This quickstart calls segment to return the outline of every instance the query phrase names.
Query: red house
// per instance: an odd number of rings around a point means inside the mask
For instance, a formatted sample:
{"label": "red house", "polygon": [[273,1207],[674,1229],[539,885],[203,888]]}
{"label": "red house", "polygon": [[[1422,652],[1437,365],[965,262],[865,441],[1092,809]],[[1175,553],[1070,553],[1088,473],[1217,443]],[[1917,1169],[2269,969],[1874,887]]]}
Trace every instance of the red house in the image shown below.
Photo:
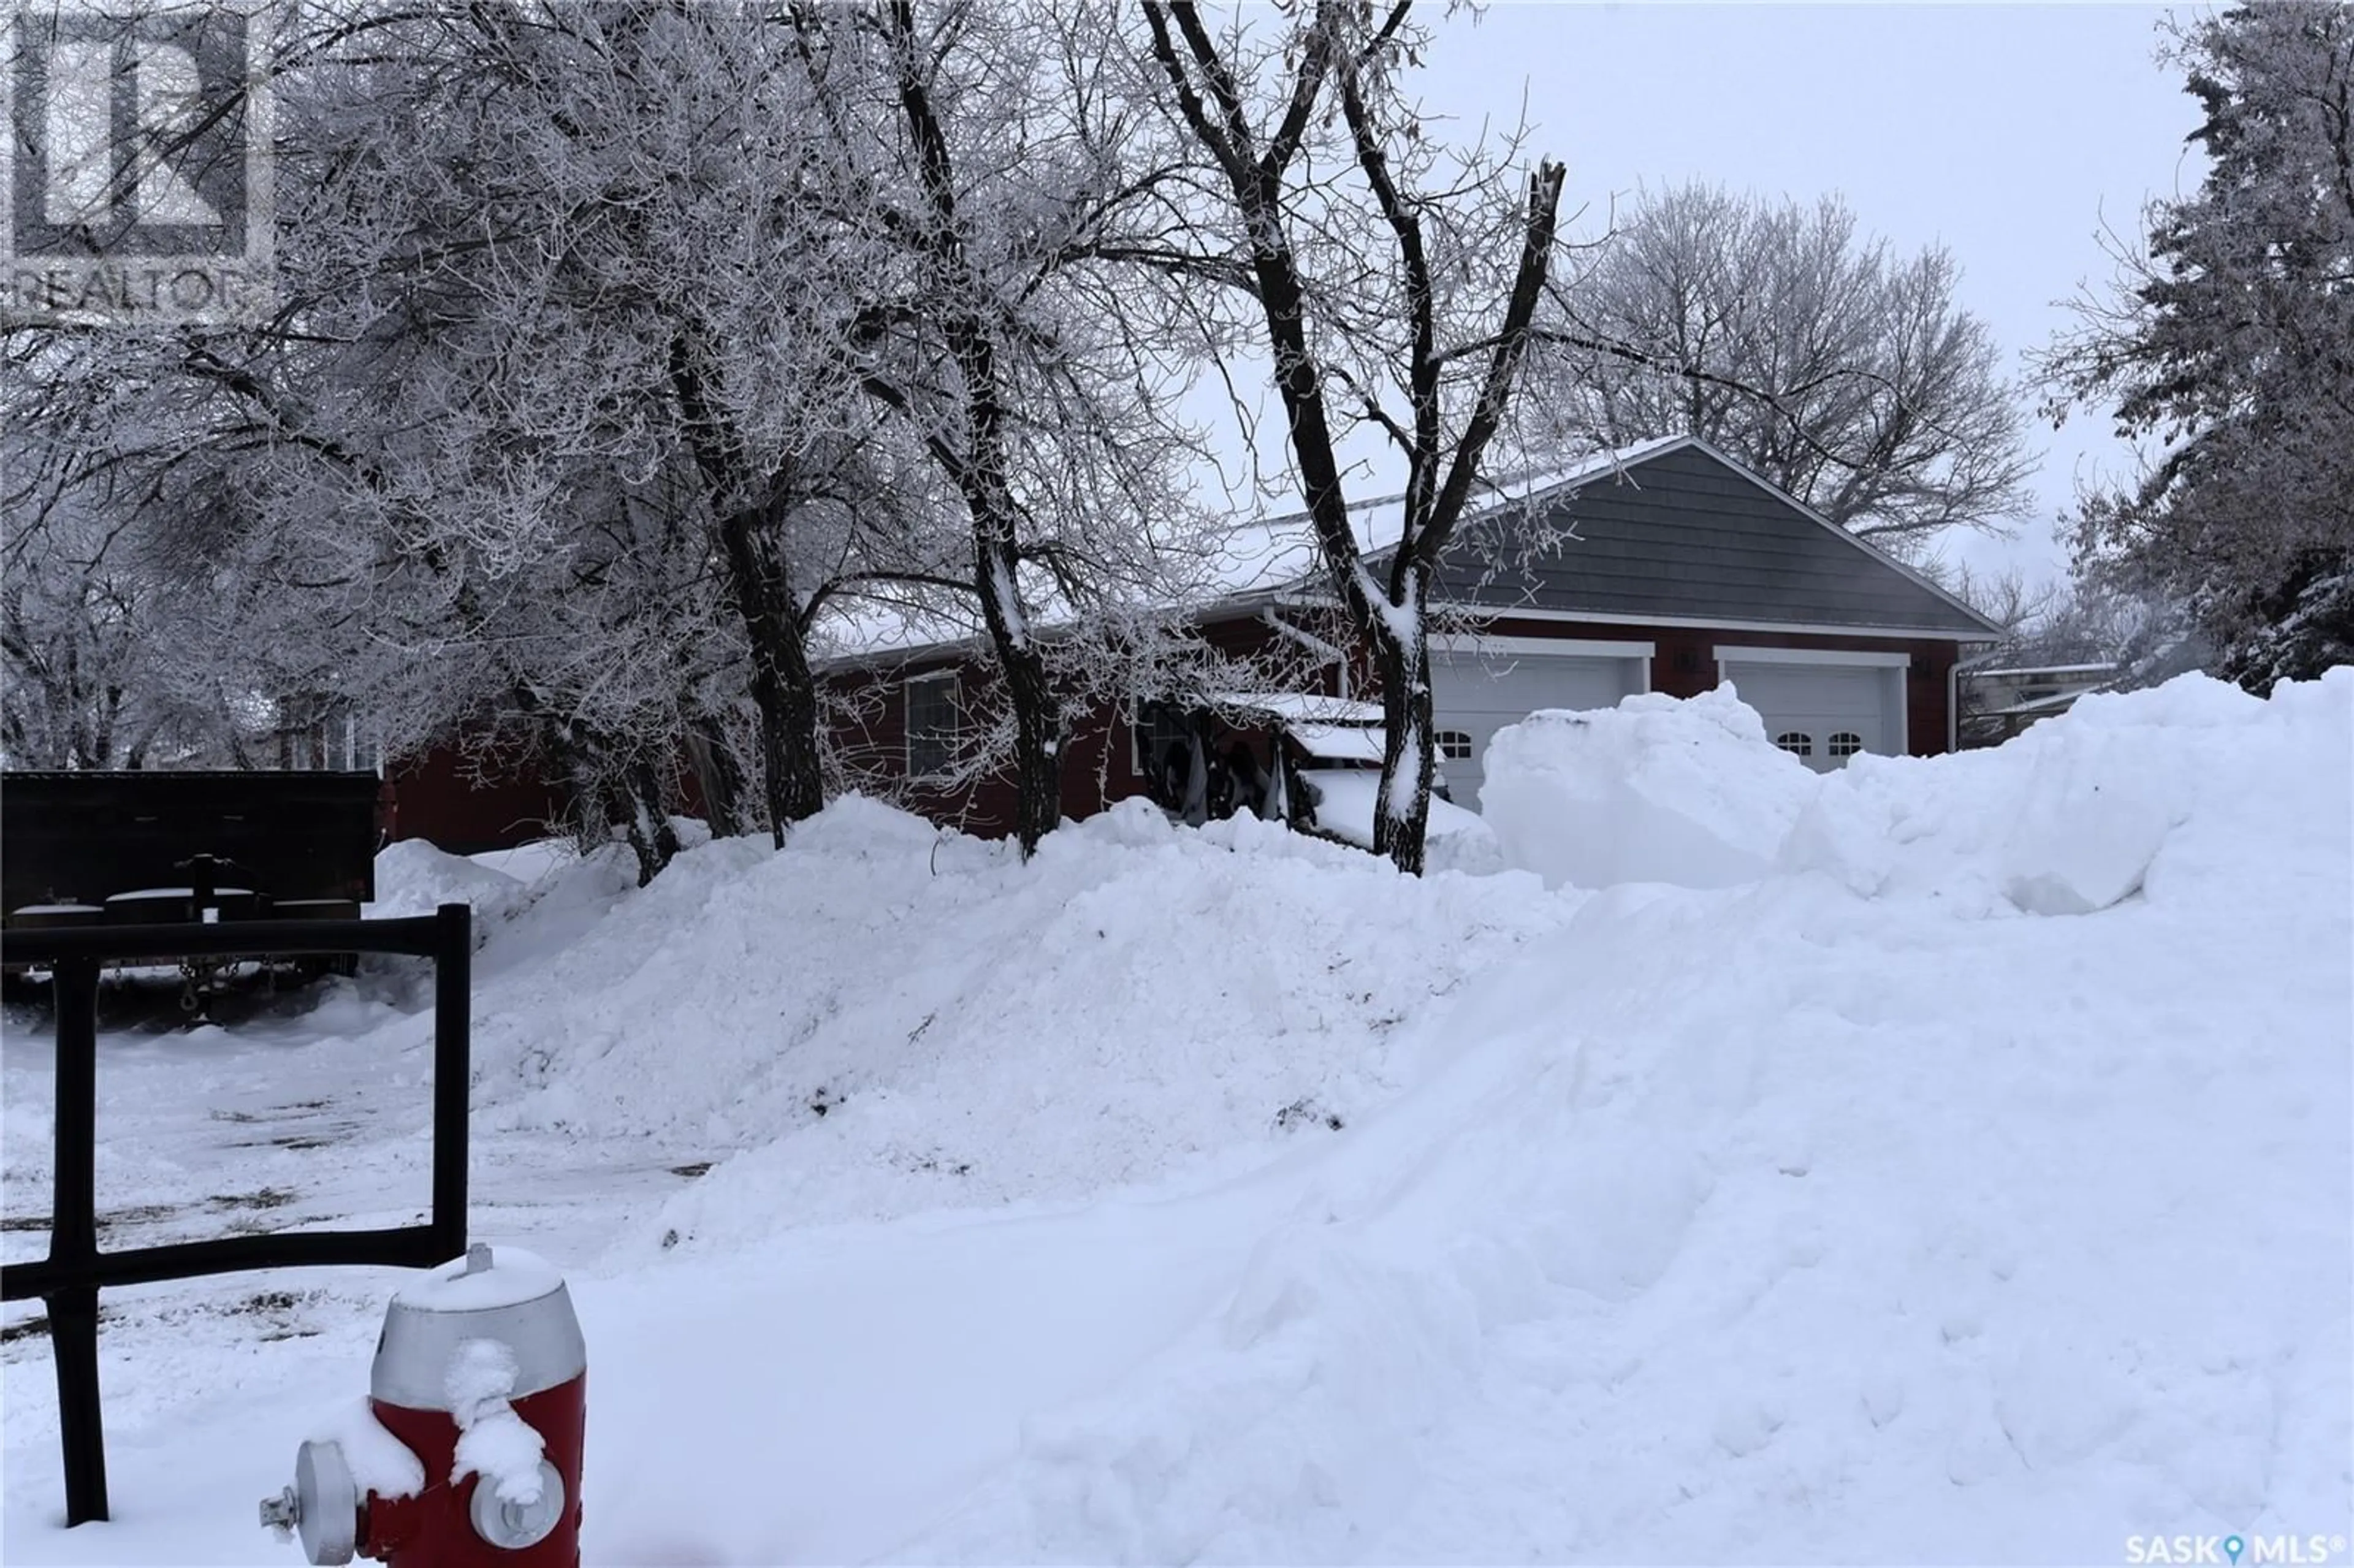
{"label": "red house", "polygon": [[[1955,747],[1955,667],[1964,645],[1997,641],[2003,630],[1937,585],[1809,509],[1705,440],[1687,435],[1633,448],[1467,517],[1433,584],[1433,610],[1454,630],[1432,636],[1434,700],[1442,762],[1457,803],[1476,806],[1486,745],[1499,729],[1539,709],[1600,707],[1643,691],[1689,696],[1731,680],[1782,747],[1825,770],[1859,753],[1934,755]],[[945,776],[968,705],[960,698],[994,679],[987,648],[978,641],[925,645],[835,662],[823,673],[843,708],[831,738],[850,783],[896,793],[927,814],[983,834],[1009,832],[1014,816],[1010,777],[952,782]],[[1186,615],[1204,641],[1236,656],[1277,652],[1315,670],[1302,688],[1337,698],[1377,696],[1363,661],[1340,648],[1331,601],[1312,575],[1242,590]],[[1131,698],[1075,714],[1065,752],[1064,814],[1082,818],[1121,798],[1145,793],[1157,747],[1152,709]],[[1380,503],[1364,509],[1378,534]]]}

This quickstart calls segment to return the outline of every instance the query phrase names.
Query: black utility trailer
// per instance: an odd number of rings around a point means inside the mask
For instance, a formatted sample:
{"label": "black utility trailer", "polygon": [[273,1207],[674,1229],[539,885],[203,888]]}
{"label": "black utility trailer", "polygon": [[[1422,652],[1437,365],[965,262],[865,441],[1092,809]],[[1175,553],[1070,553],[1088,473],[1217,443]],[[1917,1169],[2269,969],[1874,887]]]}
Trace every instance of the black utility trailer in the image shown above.
{"label": "black utility trailer", "polygon": [[[0,916],[11,929],[285,919],[356,919],[374,893],[374,858],[381,842],[378,777],[365,771],[58,771],[0,773]],[[241,962],[267,962],[271,955],[254,952],[186,965],[183,1005],[198,1012],[217,980]]]}

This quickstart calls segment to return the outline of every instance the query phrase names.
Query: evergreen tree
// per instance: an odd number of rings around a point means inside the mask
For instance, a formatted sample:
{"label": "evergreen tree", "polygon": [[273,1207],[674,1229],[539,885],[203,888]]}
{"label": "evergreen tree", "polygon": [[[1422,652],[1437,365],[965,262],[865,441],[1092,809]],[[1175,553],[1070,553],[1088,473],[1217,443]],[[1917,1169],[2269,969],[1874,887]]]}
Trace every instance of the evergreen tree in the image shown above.
{"label": "evergreen tree", "polygon": [[2171,28],[2170,52],[2204,111],[2193,138],[2211,162],[2195,196],[2150,207],[2148,256],[2125,258],[2113,291],[2080,302],[2078,326],[2055,343],[2043,360],[2055,417],[2073,403],[2111,408],[2121,435],[2162,442],[2162,450],[2133,488],[2088,499],[2075,522],[2079,567],[2088,577],[2187,599],[2226,673],[2255,692],[2354,659],[2354,6],[2265,0]]}

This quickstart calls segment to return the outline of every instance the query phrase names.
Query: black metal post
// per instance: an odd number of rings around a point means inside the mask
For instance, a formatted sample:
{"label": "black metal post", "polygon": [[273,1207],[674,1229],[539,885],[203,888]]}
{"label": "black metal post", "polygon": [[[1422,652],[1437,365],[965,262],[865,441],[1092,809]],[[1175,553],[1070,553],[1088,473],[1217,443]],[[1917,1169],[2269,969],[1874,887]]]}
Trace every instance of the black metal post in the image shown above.
{"label": "black metal post", "polygon": [[433,1073],[433,1158],[431,1227],[441,1245],[445,1259],[463,1256],[467,1247],[468,1147],[471,1061],[470,1022],[472,909],[463,904],[444,904],[436,911],[435,974],[435,1060]]}
{"label": "black metal post", "polygon": [[[58,1379],[69,1526],[109,1519],[101,1413],[97,1340],[99,1291],[107,1287],[255,1268],[375,1264],[423,1268],[463,1255],[467,1240],[472,920],[468,906],[446,904],[431,916],[390,920],[314,921],[287,920],[5,931],[0,934],[0,960],[48,967],[56,996],[55,1158],[50,1249],[46,1260],[0,1265],[0,1300],[44,1299]],[[101,967],[108,959],[349,951],[429,956],[436,962],[432,1213],[427,1224],[366,1231],[309,1232],[227,1237],[101,1254],[97,1247],[94,1183],[97,999]]]}
{"label": "black metal post", "polygon": [[[88,1265],[96,1259],[94,1162],[96,1013],[100,965],[90,959],[58,964],[53,980],[56,1011],[53,1206],[49,1255],[52,1264]],[[75,1284],[45,1297],[58,1388],[69,1527],[109,1518],[97,1354],[97,1286]]]}

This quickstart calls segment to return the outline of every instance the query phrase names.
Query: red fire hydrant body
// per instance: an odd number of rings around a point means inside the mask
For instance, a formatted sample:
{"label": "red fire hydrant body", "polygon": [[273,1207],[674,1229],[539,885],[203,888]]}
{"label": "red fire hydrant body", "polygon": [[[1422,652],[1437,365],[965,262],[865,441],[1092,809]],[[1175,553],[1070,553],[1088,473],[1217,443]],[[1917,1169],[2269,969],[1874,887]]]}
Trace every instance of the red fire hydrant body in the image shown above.
{"label": "red fire hydrant body", "polygon": [[[402,1568],[576,1568],[579,1560],[580,1492],[585,1436],[585,1348],[565,1285],[554,1269],[527,1253],[479,1245],[398,1293],[389,1308],[371,1371],[369,1456],[347,1456],[334,1439],[305,1443],[298,1455],[297,1485],[262,1509],[265,1522],[299,1529],[313,1563],[346,1563],[354,1551]],[[387,1465],[387,1436],[416,1462]],[[355,1478],[354,1459],[369,1474]]]}

